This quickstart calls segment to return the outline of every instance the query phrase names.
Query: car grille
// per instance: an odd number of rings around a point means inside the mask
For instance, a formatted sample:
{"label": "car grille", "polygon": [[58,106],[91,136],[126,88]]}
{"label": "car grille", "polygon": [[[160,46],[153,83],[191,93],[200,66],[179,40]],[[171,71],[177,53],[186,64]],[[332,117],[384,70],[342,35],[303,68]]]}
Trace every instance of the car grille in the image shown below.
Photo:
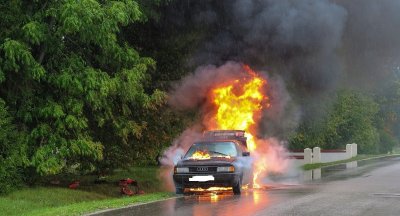
{"label": "car grille", "polygon": [[198,166],[194,167],[189,167],[189,172],[192,173],[208,173],[217,172],[217,167],[203,166]]}

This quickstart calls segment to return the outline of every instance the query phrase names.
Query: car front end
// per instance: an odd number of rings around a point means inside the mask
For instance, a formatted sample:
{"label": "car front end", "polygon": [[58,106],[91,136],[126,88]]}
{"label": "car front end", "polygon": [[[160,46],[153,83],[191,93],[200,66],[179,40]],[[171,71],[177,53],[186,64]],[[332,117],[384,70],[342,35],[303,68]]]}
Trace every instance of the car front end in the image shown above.
{"label": "car front end", "polygon": [[212,187],[231,187],[238,184],[241,178],[242,174],[241,170],[233,165],[234,160],[230,159],[213,159],[215,160],[202,161],[184,160],[177,164],[174,169],[174,173],[173,178],[178,191],[180,188],[182,191],[186,188],[202,188],[206,189]]}
{"label": "car front end", "polygon": [[[243,180],[247,179],[249,169],[244,166],[246,159],[248,159],[249,153],[244,150],[240,143],[234,140],[220,140],[216,141],[207,141],[194,143],[183,158],[174,168],[173,178],[175,185],[177,194],[182,194],[187,189],[200,188],[205,189],[219,187],[231,188],[235,194],[240,194]],[[241,163],[237,163],[240,159]]]}

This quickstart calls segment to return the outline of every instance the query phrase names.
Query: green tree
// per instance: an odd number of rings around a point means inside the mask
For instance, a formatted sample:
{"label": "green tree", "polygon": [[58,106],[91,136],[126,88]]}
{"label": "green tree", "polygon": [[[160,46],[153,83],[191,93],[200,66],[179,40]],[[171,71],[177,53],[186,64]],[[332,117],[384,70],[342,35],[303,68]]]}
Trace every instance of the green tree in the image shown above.
{"label": "green tree", "polygon": [[380,136],[380,140],[379,151],[382,153],[386,153],[391,151],[393,147],[399,143],[400,135],[399,131],[400,127],[400,119],[399,121],[400,113],[400,80],[398,75],[394,74],[391,80],[386,83],[386,85],[381,88],[380,87],[380,91],[376,92],[376,100],[379,105],[379,111],[376,120],[376,124],[379,131]]}
{"label": "green tree", "polygon": [[146,93],[144,84],[148,78],[147,71],[156,67],[153,59],[141,57],[137,51],[128,45],[120,33],[122,27],[134,22],[142,22],[145,18],[137,2],[132,0],[110,1],[80,0],[46,1],[30,1],[16,0],[3,2],[0,7],[2,18],[0,25],[2,29],[0,36],[0,78],[2,82],[0,88],[0,96],[5,100],[17,123],[27,128],[27,156],[31,164],[39,174],[55,174],[72,165],[87,170],[93,169],[93,164],[103,159],[105,153],[117,156],[121,153],[118,145],[130,145],[127,141],[131,137],[139,137],[148,124],[143,121],[138,121],[135,113],[155,109],[164,102],[165,94],[155,89]]}
{"label": "green tree", "polygon": [[297,148],[319,146],[325,149],[338,149],[343,148],[345,144],[352,143],[357,143],[359,147],[359,153],[375,153],[378,151],[379,135],[375,123],[375,121],[379,108],[378,104],[370,97],[355,91],[344,90],[338,92],[332,108],[327,113],[326,117],[319,122],[316,120],[311,124],[307,124],[307,127],[301,126],[299,131],[290,139],[291,146],[296,146]]}
{"label": "green tree", "polygon": [[[154,1],[142,0],[138,2],[146,15],[146,22],[135,22],[123,28],[121,32],[130,45],[138,50],[143,54],[152,58],[157,62],[157,67],[153,70],[149,70],[148,74],[151,78],[151,82],[148,82],[145,87],[145,92],[151,92],[157,89],[168,91],[175,82],[178,81],[188,73],[195,69],[188,64],[188,60],[197,49],[207,33],[207,28],[194,21],[196,17],[192,10],[193,8],[203,4],[203,2],[191,1],[190,3],[185,1],[155,0]],[[140,137],[133,137],[128,140],[128,144],[119,147],[121,154],[125,156],[124,160],[119,160],[120,166],[135,164],[153,164],[157,163],[157,158],[187,126],[192,124],[196,115],[191,112],[178,112],[166,104],[155,110],[143,110],[135,113],[137,121],[148,123],[145,130],[143,130]],[[115,156],[109,156],[105,153],[108,161],[112,161]]]}
{"label": "green tree", "polygon": [[379,140],[379,135],[374,124],[374,120],[379,108],[377,103],[374,102],[372,98],[357,92],[351,91],[341,91],[338,95],[337,101],[334,106],[333,111],[330,115],[326,126],[325,138],[326,146],[329,148],[338,148],[338,145],[343,145],[349,143],[358,143],[360,153],[376,153]]}

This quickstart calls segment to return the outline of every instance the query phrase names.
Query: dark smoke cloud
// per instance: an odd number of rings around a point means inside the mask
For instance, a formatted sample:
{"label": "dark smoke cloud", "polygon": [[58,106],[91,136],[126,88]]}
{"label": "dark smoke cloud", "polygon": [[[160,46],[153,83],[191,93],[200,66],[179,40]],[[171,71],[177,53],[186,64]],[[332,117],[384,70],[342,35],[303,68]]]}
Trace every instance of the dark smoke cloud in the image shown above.
{"label": "dark smoke cloud", "polygon": [[345,30],[343,38],[343,49],[341,54],[344,60],[346,77],[344,81],[347,86],[355,86],[365,90],[379,88],[388,84],[395,68],[399,66],[400,60],[400,1],[396,0],[354,0],[350,1],[342,0],[335,1],[344,7],[348,12],[348,16]]}
{"label": "dark smoke cloud", "polygon": [[213,65],[202,66],[197,68],[195,72],[182,79],[175,87],[173,91],[171,92],[169,100],[169,104],[173,106],[177,109],[191,109],[199,106],[204,103],[210,89],[218,84],[232,80],[239,79],[246,75],[243,71],[242,65],[238,63],[234,62],[227,62],[226,64],[220,67],[217,67]]}
{"label": "dark smoke cloud", "polygon": [[189,9],[194,19],[185,19],[205,27],[208,32],[208,37],[190,62],[195,66],[209,64],[223,65],[226,60],[240,61],[282,76],[293,93],[305,97],[309,96],[318,99],[319,94],[330,93],[343,85],[366,89],[383,86],[393,73],[393,69],[399,65],[400,53],[400,1],[396,0],[261,0],[229,0],[209,1],[205,0],[198,3],[194,1],[186,1],[191,4]]}
{"label": "dark smoke cloud", "polygon": [[262,69],[267,69],[271,72],[278,73],[294,84],[299,91],[303,90],[308,92],[321,91],[332,88],[337,82],[341,70],[339,59],[336,54],[336,50],[340,47],[342,34],[345,24],[347,13],[345,9],[327,0],[291,0],[269,1],[229,0],[231,1],[220,1],[220,7],[213,8],[214,12],[209,13],[218,15],[213,30],[214,37],[207,41],[201,50],[195,56],[194,64],[200,65],[205,63],[222,64],[227,60],[233,60],[242,61]]}
{"label": "dark smoke cloud", "polygon": [[268,93],[270,101],[271,106],[263,112],[262,119],[259,124],[259,132],[258,137],[263,138],[275,137],[282,139],[287,139],[290,133],[294,131],[297,127],[300,121],[301,114],[298,105],[295,104],[290,95],[287,91],[284,81],[278,76],[271,76],[267,79],[269,80]]}

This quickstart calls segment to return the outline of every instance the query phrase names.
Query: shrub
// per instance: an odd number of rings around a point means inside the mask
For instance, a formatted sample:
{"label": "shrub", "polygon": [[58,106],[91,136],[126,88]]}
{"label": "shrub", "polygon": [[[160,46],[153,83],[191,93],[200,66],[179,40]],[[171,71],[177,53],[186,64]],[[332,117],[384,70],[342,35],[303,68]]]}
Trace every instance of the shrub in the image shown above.
{"label": "shrub", "polygon": [[22,179],[21,170],[22,166],[26,163],[26,157],[24,153],[24,149],[26,146],[24,140],[24,136],[21,132],[17,131],[12,123],[12,119],[9,114],[5,105],[5,103],[1,98],[0,101],[0,164],[0,194],[8,193],[22,184]]}

